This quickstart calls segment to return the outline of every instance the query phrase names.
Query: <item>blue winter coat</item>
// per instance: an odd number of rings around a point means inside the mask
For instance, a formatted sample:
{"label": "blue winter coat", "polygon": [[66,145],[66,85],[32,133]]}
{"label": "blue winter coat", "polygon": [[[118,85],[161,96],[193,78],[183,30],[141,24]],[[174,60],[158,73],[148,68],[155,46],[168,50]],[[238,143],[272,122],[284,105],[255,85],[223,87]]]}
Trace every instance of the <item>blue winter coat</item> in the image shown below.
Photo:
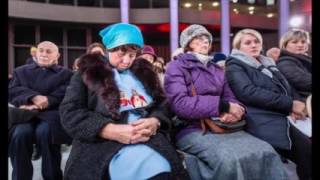
{"label": "blue winter coat", "polygon": [[49,105],[47,109],[39,113],[37,117],[39,119],[48,122],[53,138],[51,142],[57,144],[66,143],[70,143],[71,141],[70,137],[66,134],[62,127],[60,123],[60,118],[58,109],[60,104],[64,97],[66,88],[68,85],[72,75],[73,75],[72,71],[62,67],[63,66],[55,65],[49,68],[45,68],[39,67],[36,63],[32,63],[21,66],[15,69],[13,73],[13,77],[9,85],[9,102],[13,104],[18,107],[22,105],[30,104],[33,96],[39,95],[43,95],[48,97]]}

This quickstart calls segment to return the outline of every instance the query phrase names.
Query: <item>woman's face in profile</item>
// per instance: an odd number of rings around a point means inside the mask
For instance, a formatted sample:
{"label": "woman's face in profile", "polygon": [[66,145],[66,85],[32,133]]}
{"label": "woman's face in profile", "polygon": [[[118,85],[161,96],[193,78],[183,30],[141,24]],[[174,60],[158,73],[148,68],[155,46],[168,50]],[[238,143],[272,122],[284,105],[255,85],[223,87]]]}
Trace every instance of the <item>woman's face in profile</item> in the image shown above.
{"label": "woman's face in profile", "polygon": [[286,48],[286,50],[292,53],[297,54],[302,54],[306,53],[306,52],[308,49],[308,45],[305,39],[292,39],[288,41]]}
{"label": "woman's face in profile", "polygon": [[242,38],[241,39],[240,46],[239,50],[255,58],[259,56],[262,49],[262,45],[260,41],[253,35],[249,34],[244,34]]}

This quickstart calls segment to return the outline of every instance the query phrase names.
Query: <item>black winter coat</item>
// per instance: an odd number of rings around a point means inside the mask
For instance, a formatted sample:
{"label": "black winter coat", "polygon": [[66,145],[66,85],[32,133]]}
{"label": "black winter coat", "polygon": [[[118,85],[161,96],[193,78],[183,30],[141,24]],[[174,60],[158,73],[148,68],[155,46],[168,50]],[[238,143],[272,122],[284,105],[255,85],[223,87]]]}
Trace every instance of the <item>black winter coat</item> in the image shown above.
{"label": "black winter coat", "polygon": [[292,87],[305,99],[311,94],[312,88],[312,64],[311,57],[304,55],[302,55],[294,54],[284,50],[282,50],[280,54],[279,58],[277,62],[277,67],[286,78]]}
{"label": "black winter coat", "polygon": [[37,95],[43,95],[48,97],[49,104],[48,108],[43,111],[40,111],[37,116],[38,119],[48,122],[52,135],[52,143],[59,144],[67,143],[67,144],[71,143],[71,140],[62,127],[60,122],[60,118],[58,109],[61,102],[65,94],[66,89],[73,74],[72,71],[61,66],[57,65],[47,68],[39,67],[36,63],[32,63],[21,66],[15,69],[13,75],[12,79],[9,85],[9,102],[18,107],[22,105],[30,104],[32,98]]}
{"label": "black winter coat", "polygon": [[294,98],[291,88],[286,80],[281,73],[272,71],[273,75],[273,79],[263,73],[259,70],[248,65],[233,57],[229,57],[226,63],[226,76],[229,84],[235,95],[247,108],[247,112],[246,116],[247,124],[246,130],[250,133],[259,138],[266,141],[275,147],[283,149],[291,149],[291,143],[288,132],[289,123],[286,117],[291,111]]}
{"label": "black winter coat", "polygon": [[[60,107],[60,112],[62,119],[62,124],[73,139],[72,148],[64,173],[64,179],[69,180],[105,180],[110,178],[108,172],[108,167],[113,155],[117,153],[124,145],[115,141],[106,140],[99,137],[99,132],[106,124],[111,123],[123,124],[127,123],[127,113],[121,113],[119,117],[116,116],[116,112],[111,112],[118,108],[119,100],[119,91],[113,79],[113,75],[108,63],[104,66],[102,62],[82,62],[87,67],[81,67],[80,72],[76,72],[72,79],[68,88],[64,99]],[[172,168],[172,179],[188,179],[188,176],[182,165],[182,161],[179,158],[174,148],[166,138],[166,131],[171,128],[171,120],[167,117],[159,81],[156,79],[156,75],[152,70],[151,64],[144,60],[138,60],[131,66],[131,70],[142,83],[146,89],[148,93],[152,95],[154,102],[146,107],[139,109],[143,117],[157,117],[161,122],[160,130],[145,144],[158,152],[168,160]],[[97,93],[98,88],[101,93]],[[104,86],[101,82],[105,82]]]}

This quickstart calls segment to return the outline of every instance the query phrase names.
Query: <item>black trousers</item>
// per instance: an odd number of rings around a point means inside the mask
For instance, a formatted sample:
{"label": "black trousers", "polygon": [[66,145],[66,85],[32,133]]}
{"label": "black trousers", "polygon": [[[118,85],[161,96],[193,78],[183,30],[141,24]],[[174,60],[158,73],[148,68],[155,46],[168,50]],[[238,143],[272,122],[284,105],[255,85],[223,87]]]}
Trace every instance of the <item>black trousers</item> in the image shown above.
{"label": "black trousers", "polygon": [[312,179],[312,170],[311,149],[312,142],[311,144],[311,139],[302,133],[296,128],[294,126],[290,126],[290,137],[292,142],[292,146],[291,150],[287,150],[277,149],[276,150],[280,155],[294,162],[297,166],[297,173],[299,177],[300,180],[308,180]]}
{"label": "black trousers", "polygon": [[33,144],[35,140],[40,152],[42,159],[42,165],[41,169],[42,175],[45,180],[62,180],[62,171],[60,167],[61,162],[61,158],[60,145],[51,144],[51,135],[49,125],[44,121],[40,121],[35,124],[33,123],[25,123],[17,125],[13,130],[10,141],[9,148],[9,154],[13,168],[12,176],[12,180],[32,180],[33,173],[33,169],[31,159],[32,154],[33,150]]}

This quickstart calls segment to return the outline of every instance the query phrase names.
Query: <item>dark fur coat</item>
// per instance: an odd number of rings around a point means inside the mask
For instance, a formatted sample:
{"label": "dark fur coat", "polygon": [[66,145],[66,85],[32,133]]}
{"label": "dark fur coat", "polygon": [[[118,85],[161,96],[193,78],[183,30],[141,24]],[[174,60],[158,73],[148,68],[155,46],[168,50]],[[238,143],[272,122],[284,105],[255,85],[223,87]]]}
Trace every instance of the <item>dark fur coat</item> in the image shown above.
{"label": "dark fur coat", "polygon": [[[99,134],[102,128],[108,123],[114,123],[119,124],[128,122],[124,113],[119,114],[118,110],[119,106],[119,91],[113,78],[113,74],[110,64],[102,62],[96,56],[92,62],[89,56],[89,59],[83,58],[84,59],[80,64],[79,72],[75,73],[71,80],[64,99],[60,106],[60,110],[62,125],[73,139],[72,149],[66,165],[64,179],[69,180],[96,180],[109,179],[108,170],[109,163],[115,153],[123,147],[121,143],[100,138]],[[155,150],[165,157],[169,162],[172,168],[172,179],[189,179],[187,173],[182,166],[182,162],[175,150],[166,137],[166,133],[171,127],[171,120],[168,116],[164,99],[165,99],[156,75],[152,70],[152,66],[145,60],[137,59],[130,68],[133,73],[142,83],[145,87],[147,91],[153,98],[154,102],[147,106],[139,109],[142,113],[142,117],[157,117],[161,123],[161,127],[157,134],[151,137],[149,141],[144,144]]]}

